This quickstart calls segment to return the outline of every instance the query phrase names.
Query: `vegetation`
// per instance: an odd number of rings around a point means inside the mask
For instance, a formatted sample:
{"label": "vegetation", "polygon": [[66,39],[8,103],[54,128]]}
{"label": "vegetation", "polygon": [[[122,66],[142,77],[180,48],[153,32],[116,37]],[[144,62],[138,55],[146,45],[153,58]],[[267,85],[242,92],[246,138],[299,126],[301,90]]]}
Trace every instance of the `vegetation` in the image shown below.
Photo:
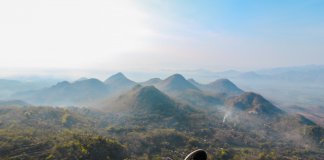
{"label": "vegetation", "polygon": [[[296,118],[284,118],[270,124],[271,128],[264,125],[265,123],[260,120],[262,125],[254,124],[254,129],[249,126],[255,119],[245,119],[240,123],[231,118],[224,124],[220,112],[201,113],[189,114],[184,121],[171,120],[177,121],[178,125],[165,125],[146,125],[159,120],[166,120],[170,117],[159,117],[153,116],[145,117],[117,116],[82,108],[27,107],[17,108],[0,108],[0,159],[46,159],[50,160],[61,159],[106,159],[111,160],[134,159],[161,159],[168,157],[175,159],[183,159],[187,153],[195,149],[200,148],[207,150],[210,159],[228,160],[233,159],[260,160],[283,159],[319,159],[324,156],[323,147],[323,129],[315,125],[304,125],[296,122]],[[286,127],[288,123],[292,125],[290,129]]]}

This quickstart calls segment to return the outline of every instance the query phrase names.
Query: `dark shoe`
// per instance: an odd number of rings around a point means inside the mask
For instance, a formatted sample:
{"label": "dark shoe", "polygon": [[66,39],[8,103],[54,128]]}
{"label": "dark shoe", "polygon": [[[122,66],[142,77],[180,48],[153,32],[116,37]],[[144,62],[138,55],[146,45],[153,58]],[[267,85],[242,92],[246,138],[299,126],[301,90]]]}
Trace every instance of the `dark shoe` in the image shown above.
{"label": "dark shoe", "polygon": [[200,149],[196,150],[192,152],[188,155],[186,157],[184,160],[207,160],[207,154],[204,150]]}

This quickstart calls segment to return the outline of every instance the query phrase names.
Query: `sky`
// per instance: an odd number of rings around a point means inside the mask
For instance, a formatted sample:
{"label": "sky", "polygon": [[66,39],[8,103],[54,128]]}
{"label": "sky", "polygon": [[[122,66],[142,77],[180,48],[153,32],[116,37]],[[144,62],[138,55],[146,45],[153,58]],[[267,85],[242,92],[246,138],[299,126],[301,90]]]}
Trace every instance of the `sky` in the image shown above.
{"label": "sky", "polygon": [[97,74],[120,71],[133,72],[161,72],[165,71],[176,72],[191,70],[200,70],[217,71],[233,69],[238,70],[251,70],[276,67],[308,65],[315,64],[324,65],[324,1],[318,0],[180,0],[58,0],[1,0],[0,5],[0,76],[20,74],[59,74],[63,72],[77,76],[96,72]]}

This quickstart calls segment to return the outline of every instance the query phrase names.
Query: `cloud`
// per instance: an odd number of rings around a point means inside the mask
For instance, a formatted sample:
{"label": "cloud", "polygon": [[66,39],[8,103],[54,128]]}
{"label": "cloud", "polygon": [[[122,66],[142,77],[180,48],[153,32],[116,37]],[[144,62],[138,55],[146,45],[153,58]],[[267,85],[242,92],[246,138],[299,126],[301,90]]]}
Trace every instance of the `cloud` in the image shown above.
{"label": "cloud", "polygon": [[79,0],[46,0],[40,1],[36,0],[32,0],[28,2],[21,0],[15,0],[11,1],[0,1],[0,35],[1,33],[0,42],[2,46],[0,49],[1,56],[0,67],[47,67],[60,68],[89,67],[95,64],[100,60],[106,59],[112,64],[120,53],[143,49],[147,46],[146,38],[151,36],[151,32],[150,27],[145,23],[146,19],[149,15],[139,10],[133,2],[129,0],[117,1],[93,0],[95,1]]}

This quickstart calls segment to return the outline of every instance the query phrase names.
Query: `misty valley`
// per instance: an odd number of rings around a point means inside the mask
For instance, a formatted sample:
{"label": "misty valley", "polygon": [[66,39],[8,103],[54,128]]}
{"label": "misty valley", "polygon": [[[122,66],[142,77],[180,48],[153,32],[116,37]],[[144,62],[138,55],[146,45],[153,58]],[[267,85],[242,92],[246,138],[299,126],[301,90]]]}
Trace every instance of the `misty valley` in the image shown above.
{"label": "misty valley", "polygon": [[[202,149],[206,151],[210,160],[271,160],[324,159],[324,151],[323,106],[317,106],[311,109],[319,112],[311,112],[305,108],[298,106],[287,108],[267,99],[259,93],[244,90],[229,79],[220,78],[210,83],[203,84],[193,79],[187,79],[180,74],[174,74],[164,79],[153,78],[143,82],[136,82],[129,79],[122,73],[116,73],[104,81],[93,78],[82,78],[75,81],[63,81],[50,85],[50,82],[25,84],[21,82],[10,80],[0,80],[0,86],[2,99],[0,103],[0,159],[24,159],[69,160],[73,159],[142,160],[172,160],[182,159],[193,150]],[[236,77],[231,77],[236,81]]]}

